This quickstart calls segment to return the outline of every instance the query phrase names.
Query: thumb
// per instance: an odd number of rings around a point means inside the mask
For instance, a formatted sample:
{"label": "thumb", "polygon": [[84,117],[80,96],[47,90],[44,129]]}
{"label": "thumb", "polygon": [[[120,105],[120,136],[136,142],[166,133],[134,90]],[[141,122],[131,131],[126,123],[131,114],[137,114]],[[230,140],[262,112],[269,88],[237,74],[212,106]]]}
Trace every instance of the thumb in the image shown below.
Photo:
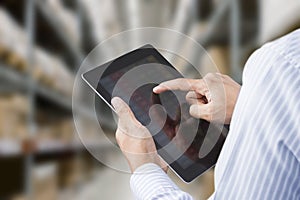
{"label": "thumb", "polygon": [[126,126],[133,123],[136,123],[137,121],[133,113],[130,108],[122,99],[118,97],[114,97],[111,101],[111,103],[115,109],[116,112],[119,118],[119,123],[121,123],[121,126]]}
{"label": "thumb", "polygon": [[206,104],[194,104],[190,106],[190,110],[189,111],[191,116],[196,117],[194,118],[199,118],[209,121],[211,121],[212,115],[212,104],[210,103]]}

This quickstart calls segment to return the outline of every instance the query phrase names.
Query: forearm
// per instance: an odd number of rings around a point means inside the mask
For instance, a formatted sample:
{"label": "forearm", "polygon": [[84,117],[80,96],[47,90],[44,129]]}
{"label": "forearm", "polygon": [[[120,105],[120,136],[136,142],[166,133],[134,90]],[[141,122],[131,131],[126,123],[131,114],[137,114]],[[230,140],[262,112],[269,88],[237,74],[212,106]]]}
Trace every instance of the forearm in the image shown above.
{"label": "forearm", "polygon": [[135,196],[139,200],[145,199],[149,200],[153,199],[168,200],[181,199],[190,200],[194,199],[190,195],[179,189],[172,181],[164,172],[160,167],[155,164],[151,163],[147,163],[137,169],[132,176],[130,182],[131,188]]}

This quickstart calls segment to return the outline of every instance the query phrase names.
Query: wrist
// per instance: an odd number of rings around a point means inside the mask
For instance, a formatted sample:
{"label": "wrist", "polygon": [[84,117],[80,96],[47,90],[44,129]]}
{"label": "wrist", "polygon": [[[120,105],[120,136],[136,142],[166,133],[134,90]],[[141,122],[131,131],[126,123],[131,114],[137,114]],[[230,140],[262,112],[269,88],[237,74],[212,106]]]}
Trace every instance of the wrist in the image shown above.
{"label": "wrist", "polygon": [[133,174],[146,173],[150,172],[154,170],[159,170],[160,168],[160,166],[155,163],[149,162],[150,163],[145,163],[138,167],[133,171]]}

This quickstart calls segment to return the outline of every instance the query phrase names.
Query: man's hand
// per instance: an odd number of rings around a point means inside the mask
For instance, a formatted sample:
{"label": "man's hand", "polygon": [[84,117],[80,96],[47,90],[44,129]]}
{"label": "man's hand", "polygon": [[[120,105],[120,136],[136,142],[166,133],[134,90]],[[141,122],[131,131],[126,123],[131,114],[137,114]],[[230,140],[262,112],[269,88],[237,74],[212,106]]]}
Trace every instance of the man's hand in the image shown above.
{"label": "man's hand", "polygon": [[117,131],[116,132],[116,139],[119,146],[127,160],[131,170],[133,172],[140,166],[147,163],[154,163],[162,167],[166,172],[167,166],[157,153],[155,145],[151,135],[147,128],[140,123],[135,117],[128,105],[124,101],[118,97],[114,97],[111,102],[119,118]]}
{"label": "man's hand", "polygon": [[232,115],[239,93],[241,86],[233,80],[228,76],[217,73],[215,74],[209,73],[202,79],[187,79],[181,78],[168,81],[162,83],[153,89],[154,92],[158,94],[168,90],[177,90],[188,91],[186,98],[190,105],[190,115],[196,118],[200,118],[204,119],[208,121],[216,121],[214,122],[229,124],[231,120]]}

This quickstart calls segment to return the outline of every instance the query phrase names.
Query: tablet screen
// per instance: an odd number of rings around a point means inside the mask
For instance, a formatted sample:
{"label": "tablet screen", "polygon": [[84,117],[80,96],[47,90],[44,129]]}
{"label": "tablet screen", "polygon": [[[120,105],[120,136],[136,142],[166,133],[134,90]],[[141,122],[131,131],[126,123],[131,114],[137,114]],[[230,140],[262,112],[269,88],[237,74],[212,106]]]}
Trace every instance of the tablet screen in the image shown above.
{"label": "tablet screen", "polygon": [[[106,91],[107,90],[111,97],[117,96],[129,102],[129,106],[133,112],[138,121],[148,128],[151,134],[153,134],[157,147],[165,147],[176,135],[177,130],[180,124],[184,123],[182,117],[184,116],[186,119],[191,118],[188,114],[189,111],[187,103],[178,101],[178,98],[185,99],[185,92],[176,91],[176,95],[171,90],[158,95],[152,92],[153,88],[159,84],[155,83],[151,83],[143,84],[142,86],[129,84],[130,78],[124,78],[120,84],[120,78],[125,74],[135,67],[150,62],[157,62],[153,56],[148,57],[143,59],[134,64],[123,68],[118,71],[102,77],[99,81],[98,86],[98,90],[103,87]],[[135,76],[137,83],[141,82],[153,82],[152,80],[159,80],[168,78],[171,79],[181,77],[179,73],[176,75],[168,70],[160,70],[158,74],[156,69],[148,69],[146,73]],[[201,145],[201,139],[196,142],[186,141],[191,143],[190,147],[182,146],[178,145],[176,149],[182,153],[184,153],[191,159],[195,160],[198,156],[197,151]],[[184,169],[193,163],[191,162],[185,162]],[[190,119],[190,123],[198,123],[199,120],[194,120],[194,122]],[[162,105],[155,110],[155,105]],[[152,116],[150,116],[150,108],[152,108]],[[187,149],[185,152],[181,152],[183,148]],[[185,139],[181,136],[181,143]],[[133,91],[133,87],[138,88]],[[198,126],[198,124],[194,124],[193,126]],[[151,68],[150,64],[149,66],[144,66]],[[179,111],[184,110],[184,113]]]}

